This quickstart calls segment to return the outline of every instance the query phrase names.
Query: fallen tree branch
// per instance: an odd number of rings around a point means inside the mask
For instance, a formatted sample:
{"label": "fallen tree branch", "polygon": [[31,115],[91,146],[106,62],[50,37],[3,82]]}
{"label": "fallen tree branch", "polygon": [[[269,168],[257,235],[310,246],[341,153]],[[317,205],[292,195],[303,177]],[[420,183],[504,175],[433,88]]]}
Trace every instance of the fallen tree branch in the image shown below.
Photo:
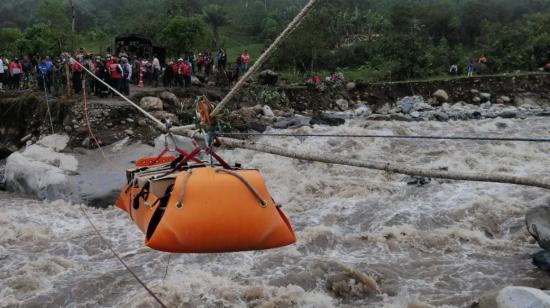
{"label": "fallen tree branch", "polygon": [[[295,159],[339,165],[349,166],[384,171],[414,176],[422,176],[427,177],[453,180],[483,182],[511,184],[543,188],[550,189],[550,181],[540,179],[501,174],[489,174],[470,172],[447,171],[430,169],[414,168],[394,163],[386,162],[359,160],[342,157],[326,153],[319,154],[307,153],[303,153],[266,145],[257,144],[249,141],[226,138],[219,138],[223,146],[234,148],[240,148]],[[200,140],[204,140],[201,133],[185,130],[179,130],[172,133]]]}

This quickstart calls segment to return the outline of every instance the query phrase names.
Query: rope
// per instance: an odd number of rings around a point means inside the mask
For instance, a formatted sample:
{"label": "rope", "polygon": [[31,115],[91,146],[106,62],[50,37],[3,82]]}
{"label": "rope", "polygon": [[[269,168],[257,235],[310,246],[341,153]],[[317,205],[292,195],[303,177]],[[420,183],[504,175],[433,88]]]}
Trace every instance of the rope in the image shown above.
{"label": "rope", "polygon": [[237,173],[226,169],[217,169],[216,172],[219,173],[225,173],[233,176],[240,180],[252,193],[258,200],[260,202],[260,206],[263,208],[267,207],[267,203],[262,197],[257,190],[253,187],[251,183],[244,178],[244,177]]}
{"label": "rope", "polygon": [[307,137],[330,138],[370,138],[393,139],[420,139],[443,140],[460,140],[483,141],[500,141],[523,142],[529,142],[546,143],[550,142],[550,138],[544,137],[509,137],[487,136],[457,136],[423,135],[416,135],[412,136],[402,135],[381,135],[361,134],[357,135],[351,134],[295,134],[273,133],[264,134],[260,133],[218,133],[217,135],[224,137],[247,137],[251,136],[260,137],[290,137],[303,138]]}
{"label": "rope", "polygon": [[104,160],[115,169],[117,169],[120,171],[126,171],[126,168],[124,168],[116,164],[109,159],[100,144],[93,131],[91,127],[91,123],[89,119],[88,107],[87,103],[86,82],[85,78],[82,83],[83,85],[83,95],[84,109],[84,113],[88,131],[90,136],[96,145],[100,152]]}
{"label": "rope", "polygon": [[150,119],[158,125],[160,129],[164,131],[166,128],[164,124],[159,120],[132,101],[111,86],[93,73],[83,65],[74,59],[74,58],[67,54],[67,57],[71,60],[78,64],[81,68],[89,74],[95,79],[104,85],[127,102],[137,109],[137,110]]}
{"label": "rope", "polygon": [[150,289],[147,286],[130,268],[113,248],[110,244],[101,234],[81,204],[80,208],[85,217],[88,221],[94,230],[94,231],[100,239],[109,249],[116,258],[145,290],[152,296],[159,305],[159,306],[163,308],[168,308],[156,294]]}
{"label": "rope", "polygon": [[45,78],[46,80],[46,78],[43,74],[43,83],[45,98],[46,103],[47,107],[47,112],[49,119],[52,134],[56,134],[55,133],[53,125],[52,117],[49,103],[47,89],[46,84]]}
{"label": "rope", "polygon": [[186,173],[182,180],[182,185],[178,199],[178,202],[176,203],[176,207],[179,209],[183,208],[183,200],[185,195],[186,187],[188,183],[189,179],[192,174],[192,169],[190,169],[187,174]]}
{"label": "rope", "polygon": [[254,64],[240,80],[236,84],[233,88],[224,98],[209,116],[212,118],[219,114],[228,102],[243,88],[245,84],[265,63],[268,59],[287,37],[294,32],[294,30],[298,28],[301,23],[320,0],[310,0],[309,2],[280,35],[276,39],[269,47],[257,60]]}

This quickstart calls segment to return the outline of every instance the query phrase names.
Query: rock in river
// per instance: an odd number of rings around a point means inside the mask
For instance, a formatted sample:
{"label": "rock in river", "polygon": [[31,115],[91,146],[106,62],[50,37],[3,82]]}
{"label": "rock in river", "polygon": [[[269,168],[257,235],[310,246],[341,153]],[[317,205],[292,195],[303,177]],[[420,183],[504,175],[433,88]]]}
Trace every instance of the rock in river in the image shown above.
{"label": "rock in river", "polygon": [[550,250],[550,206],[539,206],[528,211],[526,215],[526,223],[529,233],[536,239],[542,249]]}
{"label": "rock in river", "polygon": [[538,289],[523,287],[509,286],[497,292],[492,292],[483,296],[479,302],[478,308],[550,308],[550,295]]}

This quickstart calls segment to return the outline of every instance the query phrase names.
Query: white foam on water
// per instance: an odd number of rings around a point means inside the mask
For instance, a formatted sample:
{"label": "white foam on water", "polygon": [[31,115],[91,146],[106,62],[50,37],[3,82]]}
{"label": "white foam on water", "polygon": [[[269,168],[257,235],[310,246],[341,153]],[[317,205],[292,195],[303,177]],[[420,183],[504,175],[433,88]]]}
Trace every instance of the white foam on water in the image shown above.
{"label": "white foam on water", "polygon": [[[425,186],[409,186],[401,180],[405,176],[355,168],[292,160],[271,155],[241,150],[220,152],[229,161],[242,163],[247,167],[260,168],[276,201],[282,204],[297,232],[298,244],[268,251],[204,255],[171,255],[166,278],[164,277],[169,255],[143,247],[143,236],[127,215],[116,209],[86,209],[105,237],[131,267],[169,306],[181,307],[467,307],[485,291],[515,284],[537,287],[550,284],[546,275],[530,265],[529,255],[538,249],[524,227],[524,212],[530,208],[548,202],[549,196],[546,190],[511,185],[434,180]],[[41,306],[155,307],[155,303],[112,256],[108,248],[95,234],[76,205],[62,201],[44,203],[0,192],[0,307]],[[550,164],[550,145],[531,143],[319,138],[264,138],[256,142],[307,152],[328,152],[357,159],[391,161],[418,167],[480,172],[493,172],[547,178]],[[549,131],[547,118],[533,118],[526,120],[499,119],[465,122],[366,122],[358,119],[336,128],[319,126],[283,132],[349,134],[429,134],[452,135],[470,134],[519,135],[547,135]]]}

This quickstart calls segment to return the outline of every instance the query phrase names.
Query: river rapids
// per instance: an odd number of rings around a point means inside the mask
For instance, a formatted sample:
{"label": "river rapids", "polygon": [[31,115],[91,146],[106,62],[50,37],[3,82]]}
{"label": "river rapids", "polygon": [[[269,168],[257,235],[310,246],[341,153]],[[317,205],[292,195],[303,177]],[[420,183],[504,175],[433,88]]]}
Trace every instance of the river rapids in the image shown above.
{"label": "river rapids", "polygon": [[[143,246],[143,236],[125,213],[112,207],[105,209],[85,208],[102,234],[139,277],[170,307],[469,307],[483,292],[511,285],[550,288],[550,276],[531,265],[530,254],[538,252],[538,247],[528,234],[524,224],[525,211],[536,206],[550,203],[549,191],[512,185],[434,180],[423,186],[407,185],[402,175],[295,160],[242,150],[221,151],[227,160],[262,170],[272,194],[292,221],[298,237],[297,245],[267,251],[204,255],[159,253]],[[0,191],[0,307],[157,307],[155,302],[113,256],[108,248],[93,231],[78,205],[63,201],[44,202]],[[548,178],[550,165],[550,144],[535,143],[319,138],[263,138],[257,142],[308,152],[332,153],[356,159],[390,161],[417,167],[510,174]],[[465,135],[488,134],[511,136],[547,136],[550,132],[548,118],[530,118],[525,120],[499,119],[459,122],[367,122],[357,119],[337,128],[318,126],[284,131],[297,133],[388,134],[432,134]]]}

